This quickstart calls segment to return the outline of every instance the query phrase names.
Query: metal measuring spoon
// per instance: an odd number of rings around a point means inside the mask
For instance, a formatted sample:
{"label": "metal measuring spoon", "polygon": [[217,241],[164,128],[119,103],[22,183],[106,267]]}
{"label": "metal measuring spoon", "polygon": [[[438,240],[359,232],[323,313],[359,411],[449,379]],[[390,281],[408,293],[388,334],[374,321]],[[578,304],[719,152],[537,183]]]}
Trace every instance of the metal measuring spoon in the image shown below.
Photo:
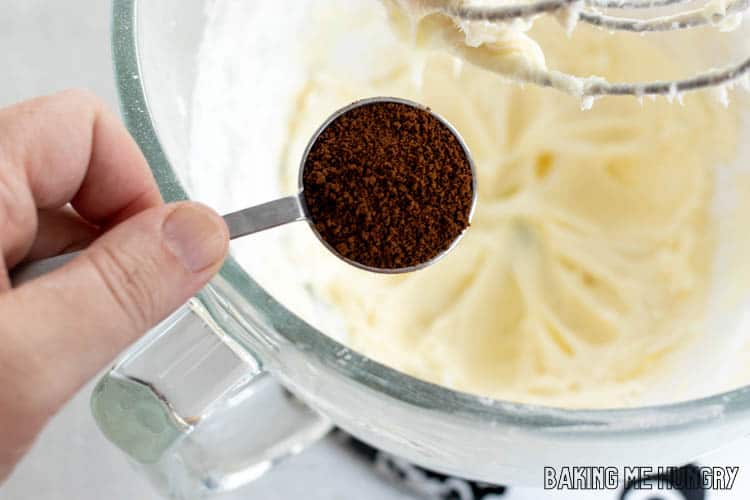
{"label": "metal measuring spoon", "polygon": [[[312,222],[304,197],[303,178],[308,156],[322,133],[335,121],[352,110],[367,105],[381,103],[397,103],[428,112],[446,127],[460,144],[471,170],[472,180],[472,197],[469,217],[470,221],[474,211],[477,196],[475,167],[469,150],[461,136],[449,122],[425,106],[405,99],[389,97],[376,97],[357,101],[339,110],[329,117],[318,129],[309,142],[300,161],[298,180],[298,193],[296,194],[227,214],[223,216],[229,230],[230,240],[293,222],[306,220],[310,228],[327,249],[343,260],[352,265],[371,272],[390,274],[412,272],[426,267],[435,263],[448,253],[458,242],[463,235],[463,231],[441,252],[429,260],[412,266],[400,268],[381,268],[368,266],[344,257],[319,234]],[[60,267],[76,256],[80,252],[74,252],[18,266],[11,272],[11,282],[15,286]]]}

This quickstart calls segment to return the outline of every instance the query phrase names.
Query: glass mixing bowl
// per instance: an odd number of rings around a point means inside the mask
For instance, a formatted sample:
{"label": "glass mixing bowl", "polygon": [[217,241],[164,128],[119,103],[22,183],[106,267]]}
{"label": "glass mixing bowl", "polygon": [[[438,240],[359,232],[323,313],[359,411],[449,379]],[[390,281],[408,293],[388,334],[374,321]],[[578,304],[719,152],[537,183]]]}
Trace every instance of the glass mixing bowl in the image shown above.
{"label": "glass mixing bowl", "polygon": [[[130,349],[98,384],[92,399],[92,410],[102,431],[168,494],[185,498],[237,487],[265,473],[274,463],[324,436],[333,423],[368,443],[426,467],[454,475],[503,484],[541,485],[544,466],[577,465],[678,465],[750,433],[750,387],[677,404],[617,410],[571,410],[514,403],[477,397],[418,380],[358,354],[300,319],[261,287],[236,261],[230,258],[218,276],[192,301]],[[116,74],[125,121],[147,157],[166,200],[177,200],[189,197],[179,179],[185,178],[191,139],[189,106],[198,76],[196,61],[212,0],[113,1],[113,45]],[[279,19],[267,19],[268,32],[258,33],[259,49],[273,54]],[[283,58],[269,57],[269,74],[293,70]],[[272,88],[263,73],[250,93],[262,92]],[[266,106],[255,118],[272,120],[273,106]],[[225,199],[202,200],[221,210],[227,209]],[[267,200],[277,194],[262,186]],[[263,144],[265,137],[255,137],[251,144]],[[260,201],[249,195],[245,205]],[[266,161],[259,149],[258,162]]]}

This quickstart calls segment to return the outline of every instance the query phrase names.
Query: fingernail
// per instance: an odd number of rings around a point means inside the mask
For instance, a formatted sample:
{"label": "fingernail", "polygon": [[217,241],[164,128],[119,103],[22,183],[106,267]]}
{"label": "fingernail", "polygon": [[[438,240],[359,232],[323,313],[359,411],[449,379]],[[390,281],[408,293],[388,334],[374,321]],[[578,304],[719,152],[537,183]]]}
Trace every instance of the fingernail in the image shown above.
{"label": "fingernail", "polygon": [[227,237],[226,226],[219,216],[207,208],[194,204],[183,204],[176,209],[167,217],[162,228],[166,243],[169,248],[184,264],[191,272],[197,272],[213,265],[225,256],[227,244]]}

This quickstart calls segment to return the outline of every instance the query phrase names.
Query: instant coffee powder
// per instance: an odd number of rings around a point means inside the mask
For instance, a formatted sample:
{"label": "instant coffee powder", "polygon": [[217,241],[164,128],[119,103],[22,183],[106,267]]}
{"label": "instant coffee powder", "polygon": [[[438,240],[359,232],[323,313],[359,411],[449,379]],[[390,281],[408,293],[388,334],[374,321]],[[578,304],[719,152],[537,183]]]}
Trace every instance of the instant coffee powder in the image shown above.
{"label": "instant coffee powder", "polygon": [[474,196],[473,171],[468,154],[460,140],[448,126],[426,109],[400,102],[376,101],[351,108],[328,124],[310,147],[305,161],[302,180],[304,200],[312,223],[321,238],[341,256],[351,261],[371,268],[390,269],[409,268],[431,261],[449,248],[469,225]]}

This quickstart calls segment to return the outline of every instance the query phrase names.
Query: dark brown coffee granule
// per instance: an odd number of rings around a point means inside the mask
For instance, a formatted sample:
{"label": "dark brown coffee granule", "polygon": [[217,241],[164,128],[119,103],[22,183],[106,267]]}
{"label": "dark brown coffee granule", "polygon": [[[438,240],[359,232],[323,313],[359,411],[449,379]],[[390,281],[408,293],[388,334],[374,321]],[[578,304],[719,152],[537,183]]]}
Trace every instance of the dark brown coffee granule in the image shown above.
{"label": "dark brown coffee granule", "polygon": [[382,102],[362,105],[347,112],[333,121],[323,132],[311,148],[304,167],[303,178],[304,197],[313,224],[321,237],[341,255],[360,264],[381,269],[405,268],[429,261],[448,248],[468,225],[473,195],[471,166],[460,143],[448,127],[427,111],[400,103]]}

